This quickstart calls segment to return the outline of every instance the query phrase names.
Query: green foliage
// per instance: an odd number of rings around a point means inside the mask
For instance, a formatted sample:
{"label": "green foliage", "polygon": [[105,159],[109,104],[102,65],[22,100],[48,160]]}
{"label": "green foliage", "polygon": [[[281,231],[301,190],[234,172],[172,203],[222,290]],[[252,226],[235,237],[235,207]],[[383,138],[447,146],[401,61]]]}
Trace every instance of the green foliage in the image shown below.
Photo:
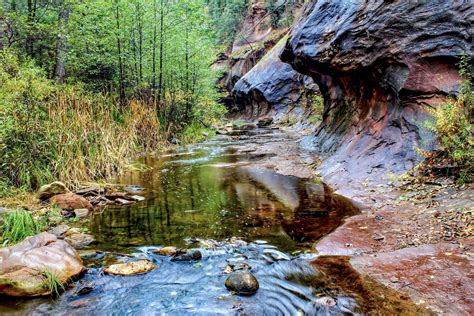
{"label": "green foliage", "polygon": [[318,94],[313,94],[308,97],[308,104],[310,112],[309,119],[309,121],[313,124],[317,124],[321,122],[324,109],[324,100],[322,96]]}
{"label": "green foliage", "polygon": [[472,74],[468,71],[469,59],[463,55],[460,64],[460,74],[463,78],[460,88],[459,96],[455,99],[449,99],[444,103],[430,111],[433,117],[432,121],[427,122],[426,127],[436,135],[436,140],[440,146],[441,156],[436,158],[447,159],[449,163],[453,163],[461,168],[458,178],[462,182],[472,177],[472,173],[474,169],[474,132],[472,124],[470,124],[470,115],[474,101],[471,91],[471,84]]}
{"label": "green foliage", "polygon": [[22,62],[8,51],[3,51],[0,56],[0,121],[4,127],[0,132],[0,170],[2,187],[13,186],[34,189],[56,178],[73,185],[83,181],[110,177],[121,171],[132,157],[136,156],[139,151],[157,147],[161,143],[160,127],[155,109],[134,101],[127,107],[119,108],[114,98],[88,92],[77,86],[59,85],[45,78],[43,72],[27,60]]}
{"label": "green foliage", "polygon": [[272,27],[276,28],[283,27],[290,27],[293,22],[293,17],[295,5],[295,1],[291,0],[287,0],[282,2],[273,0],[265,0],[265,6],[269,15],[270,14]]}
{"label": "green foliage", "polygon": [[19,242],[26,238],[26,237],[35,235],[39,233],[43,227],[43,225],[35,220],[32,215],[29,211],[21,210],[17,210],[7,213],[4,217],[2,227],[2,237],[3,241],[12,244]]}
{"label": "green foliage", "polygon": [[249,0],[230,0],[226,1],[214,0],[208,0],[210,15],[213,27],[216,31],[215,37],[218,43],[222,43],[227,45],[231,44],[240,26],[249,4]]}
{"label": "green foliage", "polygon": [[203,141],[209,137],[215,135],[215,131],[212,130],[204,127],[201,124],[195,123],[185,127],[179,136],[182,142],[187,143],[192,143],[199,142]]}
{"label": "green foliage", "polygon": [[58,297],[62,291],[63,292],[65,289],[65,287],[56,275],[48,271],[43,271],[42,274],[44,279],[43,282],[43,286],[48,289],[52,296],[54,297]]}

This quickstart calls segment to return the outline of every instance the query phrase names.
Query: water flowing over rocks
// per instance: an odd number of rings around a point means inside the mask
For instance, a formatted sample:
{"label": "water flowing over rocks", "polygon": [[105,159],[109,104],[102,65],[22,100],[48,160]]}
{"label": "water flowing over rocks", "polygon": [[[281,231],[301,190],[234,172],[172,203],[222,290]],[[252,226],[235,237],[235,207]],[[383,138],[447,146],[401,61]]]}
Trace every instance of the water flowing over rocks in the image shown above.
{"label": "water flowing over rocks", "polygon": [[51,294],[51,290],[46,286],[45,279],[45,272],[50,273],[57,278],[59,282],[64,284],[71,278],[80,274],[84,269],[81,259],[76,251],[69,244],[62,240],[58,240],[56,236],[46,232],[35,236],[29,237],[22,242],[14,246],[0,249],[0,294],[14,296],[38,296]]}
{"label": "water flowing over rocks", "polygon": [[418,158],[414,148],[429,142],[431,136],[424,131],[423,126],[429,107],[439,105],[447,96],[456,94],[460,78],[456,66],[457,58],[462,54],[472,55],[472,26],[474,22],[474,8],[469,1],[373,1],[359,2],[339,0],[318,0],[309,16],[294,29],[281,56],[282,60],[290,64],[300,73],[310,75],[318,85],[325,99],[323,121],[316,135],[315,146],[326,158],[318,169],[328,182],[339,186],[348,181],[340,174],[345,173],[351,180],[359,180],[369,177],[379,177],[391,172],[399,174],[413,167]]}

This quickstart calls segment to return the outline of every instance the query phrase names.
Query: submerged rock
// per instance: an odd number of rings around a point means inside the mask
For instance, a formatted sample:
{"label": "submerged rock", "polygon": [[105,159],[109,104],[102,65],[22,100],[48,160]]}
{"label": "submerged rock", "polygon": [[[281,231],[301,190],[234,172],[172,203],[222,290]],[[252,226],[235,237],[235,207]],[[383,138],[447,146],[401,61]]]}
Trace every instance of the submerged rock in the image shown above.
{"label": "submerged rock", "polygon": [[55,235],[45,232],[38,235],[26,238],[24,241],[14,246],[0,249],[0,294],[12,296],[33,296],[48,295],[52,293],[48,287],[46,282],[45,273],[50,273],[56,277],[60,283],[64,284],[71,278],[80,274],[84,269],[81,259],[75,249],[65,242],[57,239]]}
{"label": "submerged rock", "polygon": [[230,291],[234,292],[239,295],[251,295],[257,292],[259,288],[259,284],[257,280],[254,275],[247,271],[238,271],[230,274],[228,278],[226,279],[225,284],[226,288]]}
{"label": "submerged rock", "polygon": [[140,260],[138,261],[133,261],[131,262],[114,264],[104,269],[104,273],[115,275],[130,275],[143,274],[148,272],[156,268],[156,266],[148,260]]}
{"label": "submerged rock", "polygon": [[94,290],[94,286],[93,282],[81,282],[76,289],[74,293],[77,295],[84,295],[89,293],[93,291]]}
{"label": "submerged rock", "polygon": [[56,195],[50,198],[50,202],[51,204],[60,208],[66,211],[73,211],[76,209],[87,209],[92,212],[93,206],[88,200],[81,196],[73,193],[65,193],[63,194]]}
{"label": "submerged rock", "polygon": [[202,258],[202,254],[199,250],[195,249],[191,249],[189,250],[182,250],[176,253],[171,259],[171,261],[192,261],[201,260]]}
{"label": "submerged rock", "polygon": [[39,189],[38,194],[38,198],[41,200],[47,200],[55,195],[67,193],[69,192],[69,190],[64,183],[57,181],[51,183],[50,184],[44,185]]}

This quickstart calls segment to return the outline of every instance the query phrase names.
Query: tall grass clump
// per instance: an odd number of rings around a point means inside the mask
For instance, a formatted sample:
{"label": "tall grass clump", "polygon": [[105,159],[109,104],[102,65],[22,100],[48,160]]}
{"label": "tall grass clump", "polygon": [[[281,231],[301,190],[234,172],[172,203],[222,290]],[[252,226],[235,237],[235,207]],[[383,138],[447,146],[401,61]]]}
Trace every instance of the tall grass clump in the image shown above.
{"label": "tall grass clump", "polygon": [[112,96],[89,92],[76,85],[58,85],[54,81],[48,80],[42,70],[27,60],[23,61],[9,51],[5,50],[0,52],[0,127],[0,193],[10,186],[33,190],[45,183],[55,180],[60,180],[73,186],[83,181],[90,181],[110,177],[120,172],[134,156],[143,151],[155,148],[162,143],[159,120],[154,108],[137,101],[133,101],[126,105],[122,105]]}
{"label": "tall grass clump", "polygon": [[18,210],[7,213],[4,217],[2,227],[2,237],[3,241],[8,243],[13,244],[21,241],[27,237],[36,235],[42,230],[43,226],[41,223],[35,220],[29,211],[21,210]]}

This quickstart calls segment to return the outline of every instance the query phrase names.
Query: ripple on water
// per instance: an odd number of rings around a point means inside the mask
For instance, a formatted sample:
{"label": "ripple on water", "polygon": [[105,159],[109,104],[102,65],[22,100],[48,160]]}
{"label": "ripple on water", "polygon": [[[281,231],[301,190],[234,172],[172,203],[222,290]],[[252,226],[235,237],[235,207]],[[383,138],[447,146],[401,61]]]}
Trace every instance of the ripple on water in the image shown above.
{"label": "ripple on water", "polygon": [[[223,247],[210,250],[201,249],[204,256],[200,262],[170,262],[170,258],[152,254],[147,247],[138,248],[139,252],[132,255],[136,258],[147,258],[157,265],[156,269],[147,274],[125,277],[104,275],[100,269],[90,269],[80,282],[93,282],[95,288],[91,293],[81,296],[75,295],[73,289],[69,290],[54,304],[41,304],[34,312],[58,315],[90,315],[131,314],[150,315],[164,313],[175,315],[194,315],[217,314],[228,315],[233,313],[251,315],[286,315],[330,313],[337,314],[351,306],[354,313],[356,306],[352,299],[343,297],[335,297],[336,306],[323,306],[319,302],[311,281],[320,275],[307,260],[294,256],[290,260],[269,262],[265,252],[270,248],[255,244],[240,247]],[[248,297],[232,295],[225,289],[224,282],[228,275],[223,272],[230,260],[237,257],[242,258],[252,267],[251,271],[259,281],[261,287],[256,294]]]}

